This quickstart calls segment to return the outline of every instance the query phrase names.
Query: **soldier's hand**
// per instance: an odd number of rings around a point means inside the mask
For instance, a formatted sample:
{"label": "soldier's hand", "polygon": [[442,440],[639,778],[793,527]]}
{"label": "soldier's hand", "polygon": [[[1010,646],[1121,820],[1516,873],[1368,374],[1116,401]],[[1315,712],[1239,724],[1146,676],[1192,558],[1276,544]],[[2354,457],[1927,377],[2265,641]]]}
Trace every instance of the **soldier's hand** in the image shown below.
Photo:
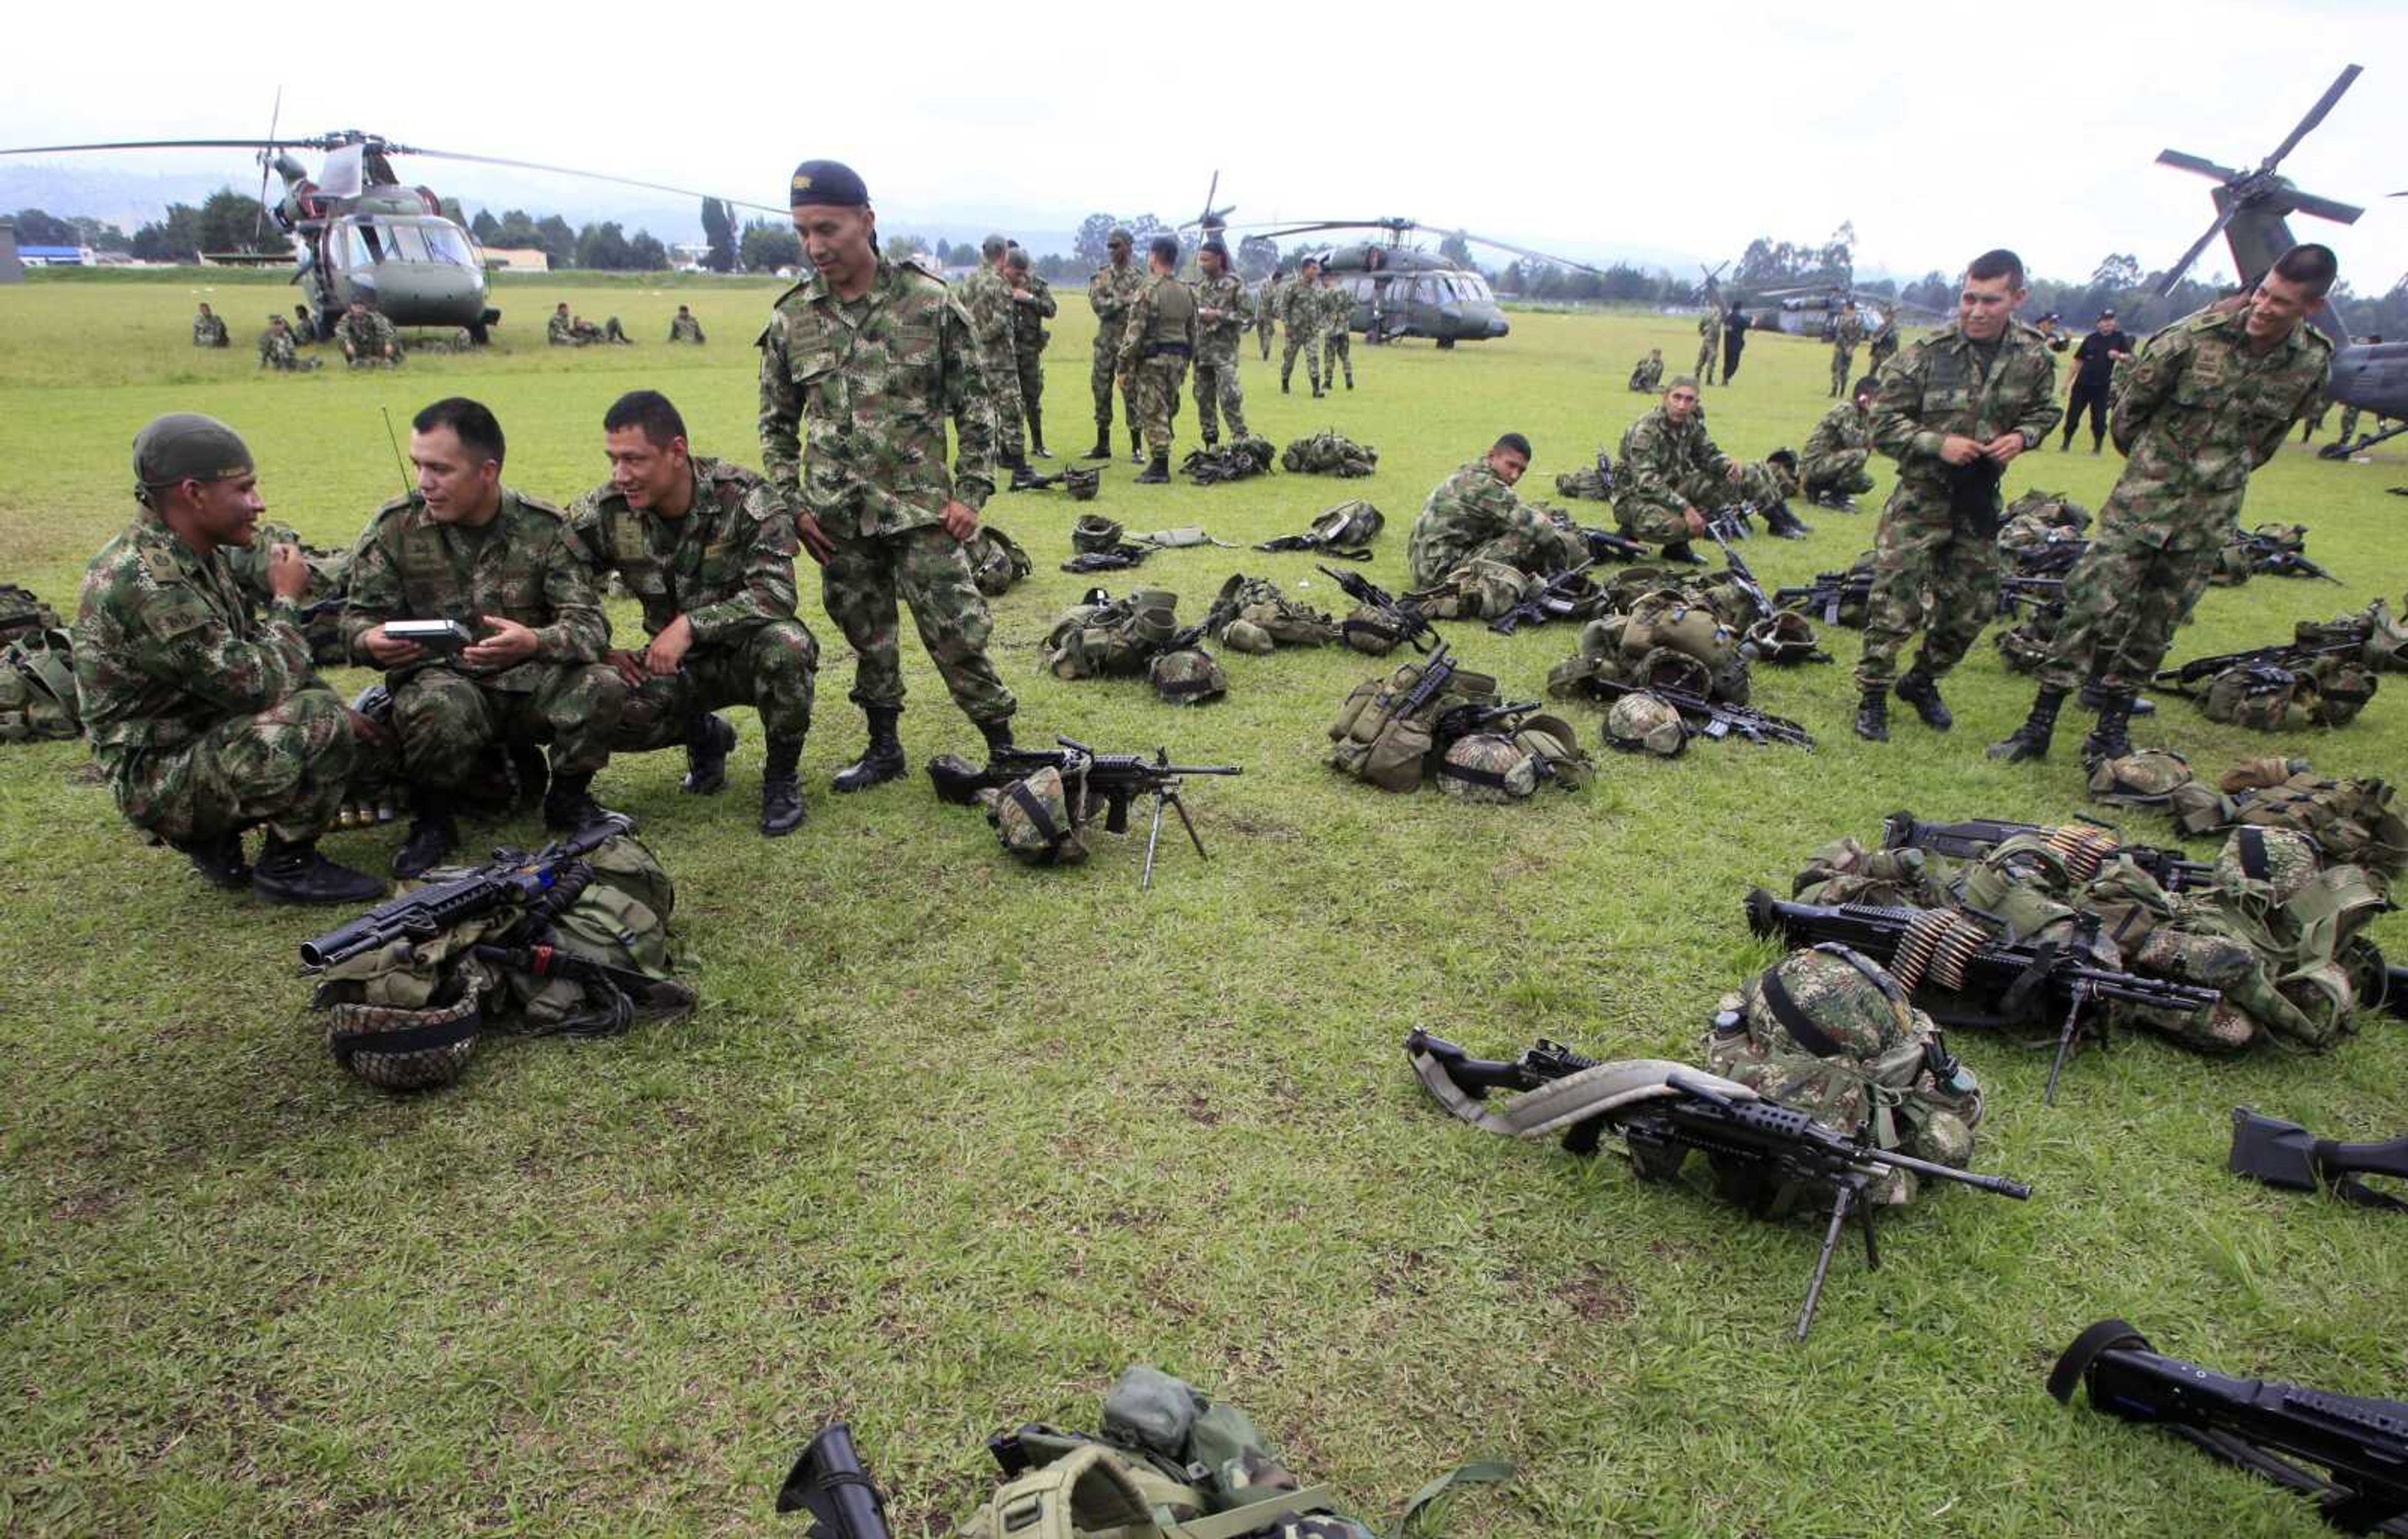
{"label": "soldier's hand", "polygon": [[377,663],[388,669],[420,661],[425,655],[424,648],[415,642],[390,637],[381,624],[363,634],[360,643]]}
{"label": "soldier's hand", "polygon": [[1982,453],[2002,467],[2029,447],[2020,430],[2012,430],[1998,436],[1983,447]]}
{"label": "soldier's hand", "polygon": [[959,542],[967,542],[978,530],[979,514],[967,505],[955,500],[948,500],[942,511],[942,523],[947,532]]}
{"label": "soldier's hand", "polygon": [[485,638],[464,649],[461,658],[473,668],[506,669],[535,657],[541,643],[533,630],[506,617],[486,615],[479,618],[489,634]]}
{"label": "soldier's hand", "polygon": [[1688,506],[1684,509],[1684,520],[1691,538],[1702,537],[1707,532],[1707,520],[1696,507]]}
{"label": "soldier's hand", "polygon": [[298,600],[306,591],[311,573],[298,548],[292,543],[277,543],[268,551],[266,580],[272,593],[278,598]]}
{"label": "soldier's hand", "polygon": [[616,672],[622,681],[631,687],[641,685],[647,676],[644,658],[633,650],[623,648],[614,648],[606,653],[604,662]]}
{"label": "soldier's hand", "polygon": [[1985,453],[1985,445],[1969,437],[1954,434],[1945,435],[1940,453],[1943,461],[1952,465],[1965,465]]}
{"label": "soldier's hand", "polygon": [[694,642],[693,629],[687,617],[681,615],[653,638],[645,654],[645,666],[652,676],[666,677],[675,674]]}
{"label": "soldier's hand", "polygon": [[1742,479],[1743,473],[1743,466],[1735,461],[1727,467],[1725,479],[1729,482],[1735,483]]}
{"label": "soldier's hand", "polygon": [[813,514],[806,512],[796,516],[796,521],[798,537],[806,552],[815,563],[824,565],[834,553],[832,542]]}

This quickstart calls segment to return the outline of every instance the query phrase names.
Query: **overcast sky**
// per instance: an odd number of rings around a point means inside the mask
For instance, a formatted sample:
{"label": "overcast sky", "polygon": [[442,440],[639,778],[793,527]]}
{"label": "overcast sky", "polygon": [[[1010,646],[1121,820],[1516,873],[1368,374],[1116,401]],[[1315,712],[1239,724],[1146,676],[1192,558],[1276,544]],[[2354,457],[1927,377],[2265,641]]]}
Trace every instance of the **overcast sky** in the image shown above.
{"label": "overcast sky", "polygon": [[[0,144],[262,134],[280,81],[286,133],[361,126],[408,143],[587,166],[780,205],[793,163],[810,154],[844,159],[865,175],[889,230],[923,222],[1067,229],[1091,209],[1192,218],[1216,166],[1235,221],[1397,214],[1578,255],[1612,245],[1732,257],[1756,235],[1816,241],[1850,219],[1867,270],[1954,269],[1979,249],[2008,243],[2047,276],[2085,277],[2107,251],[2130,251],[2152,269],[2172,261],[2213,217],[2206,180],[2149,163],[2166,146],[2246,167],[2268,154],[2347,62],[2369,71],[2283,169],[2304,188],[2368,208],[2355,229],[2296,220],[2295,232],[2333,244],[2357,288],[2381,291],[2408,267],[2408,3],[2371,0],[2272,5],[2087,0],[1962,9],[1876,0],[1805,7],[1353,4],[966,7],[923,5],[658,7],[598,3],[563,20],[441,0],[359,0],[315,11],[235,0],[207,6],[21,5],[8,24],[12,87],[0,100]],[[294,72],[322,20],[348,15],[365,26],[350,46],[308,48],[332,66],[316,79]],[[247,186],[240,152],[116,160],[121,168],[214,169]],[[482,173],[417,161],[408,174],[480,202]],[[575,215],[585,191],[563,181],[553,205]]]}

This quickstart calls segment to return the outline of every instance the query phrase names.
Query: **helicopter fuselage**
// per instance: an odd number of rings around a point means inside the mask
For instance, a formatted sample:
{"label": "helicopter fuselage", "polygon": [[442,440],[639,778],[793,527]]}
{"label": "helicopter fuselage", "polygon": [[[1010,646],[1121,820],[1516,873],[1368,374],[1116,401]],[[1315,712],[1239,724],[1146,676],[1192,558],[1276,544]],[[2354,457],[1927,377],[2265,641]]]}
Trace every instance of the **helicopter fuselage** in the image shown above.
{"label": "helicopter fuselage", "polygon": [[1511,326],[1483,276],[1414,248],[1366,243],[1331,249],[1321,256],[1324,271],[1355,298],[1350,328],[1381,342],[1412,335],[1432,338],[1446,347],[1462,340],[1484,340],[1508,335]]}

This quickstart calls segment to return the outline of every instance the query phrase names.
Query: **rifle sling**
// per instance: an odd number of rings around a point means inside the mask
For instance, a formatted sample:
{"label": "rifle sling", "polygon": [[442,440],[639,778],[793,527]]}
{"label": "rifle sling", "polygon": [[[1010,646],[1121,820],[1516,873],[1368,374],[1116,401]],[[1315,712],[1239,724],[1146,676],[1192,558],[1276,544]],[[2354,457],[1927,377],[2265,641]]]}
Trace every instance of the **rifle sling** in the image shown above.
{"label": "rifle sling", "polygon": [[1413,1067],[1427,1092],[1453,1115],[1485,1131],[1530,1141],[1552,1136],[1570,1126],[1642,1101],[1675,1097],[1682,1093],[1668,1083],[1676,1073],[1707,1085],[1734,1100],[1757,1100],[1755,1090],[1688,1064],[1660,1060],[1620,1061],[1598,1064],[1520,1094],[1494,1109],[1463,1090],[1448,1075],[1443,1062],[1427,1053],[1411,1054]]}

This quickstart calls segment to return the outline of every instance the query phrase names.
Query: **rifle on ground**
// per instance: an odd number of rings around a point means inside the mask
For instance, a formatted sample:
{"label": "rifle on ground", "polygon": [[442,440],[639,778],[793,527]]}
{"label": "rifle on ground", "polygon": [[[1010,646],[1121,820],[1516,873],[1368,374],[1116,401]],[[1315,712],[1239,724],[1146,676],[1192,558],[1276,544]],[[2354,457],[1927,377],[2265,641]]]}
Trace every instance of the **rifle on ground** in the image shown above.
{"label": "rifle on ground", "polygon": [[2256,532],[2235,532],[2226,541],[2227,546],[2239,548],[2246,553],[2251,572],[2255,574],[2311,577],[2339,584],[2343,581],[2320,564],[2306,556],[2304,550],[2275,536]]}
{"label": "rifle on ground", "polygon": [[2385,1142],[2343,1143],[2315,1137],[2300,1125],[2257,1114],[2245,1106],[2233,1110],[2234,1132],[2227,1166],[2231,1172],[2282,1189],[2311,1191],[2328,1188],[2336,1198],[2352,1204],[2392,1211],[2408,1211],[2408,1202],[2366,1185],[2357,1177],[2366,1174],[2408,1180],[2408,1136]]}
{"label": "rifle on ground", "polygon": [[1669,685],[1627,683],[1596,677],[1587,681],[1592,689],[1612,698],[1634,693],[1651,694],[1678,710],[1692,734],[1716,742],[1734,735],[1758,745],[1776,743],[1813,749],[1813,737],[1798,722],[1750,707],[1723,703]]}
{"label": "rifle on ground", "polygon": [[776,1510],[781,1515],[804,1510],[810,1519],[810,1539],[889,1539],[883,1499],[857,1455],[846,1422],[832,1423],[810,1441],[787,1475],[777,1498]]}
{"label": "rifle on ground", "polygon": [[1440,712],[1433,727],[1433,740],[1441,748],[1463,737],[1510,724],[1522,717],[1541,709],[1541,702],[1533,700],[1490,704],[1463,704]]}
{"label": "rifle on ground", "polygon": [[949,773],[932,762],[929,769],[939,799],[953,805],[972,805],[979,790],[998,789],[1050,766],[1068,782],[1083,785],[1083,801],[1102,800],[1107,806],[1106,830],[1115,834],[1127,834],[1131,803],[1140,795],[1153,798],[1152,820],[1140,882],[1141,890],[1149,889],[1166,807],[1176,812],[1200,857],[1210,859],[1181,796],[1182,778],[1191,776],[1234,777],[1243,773],[1240,765],[1173,765],[1163,748],[1151,760],[1138,753],[1100,753],[1067,736],[1057,736],[1057,749],[1015,746],[996,749],[985,768],[967,774]]}
{"label": "rifle on ground", "polygon": [[2090,544],[2086,538],[2051,538],[2015,553],[2016,575],[2027,577],[2062,577],[2071,571]]}
{"label": "rifle on ground", "polygon": [[[1941,1024],[1990,1028],[2040,1018],[2042,1010],[2062,1011],[2062,1022],[2043,1101],[2051,1104],[2060,1074],[2100,1001],[2196,1014],[2219,1003],[2222,991],[2104,967],[2077,941],[2021,942],[1997,916],[1964,907],[1931,910],[1855,904],[1822,905],[1781,900],[1756,888],[1744,903],[1751,931],[1795,948],[1837,941],[1883,964]],[[2094,934],[2097,918],[2086,919]]]}
{"label": "rifle on ground", "polygon": [[1379,611],[1389,620],[1393,630],[1424,653],[1441,644],[1431,623],[1417,605],[1394,595],[1358,573],[1343,572],[1316,563],[1316,569],[1333,580],[1344,593],[1360,605]]}
{"label": "rifle on ground", "polygon": [[2213,863],[2190,860],[2178,848],[2125,844],[2111,826],[2086,819],[2074,824],[2052,826],[1981,819],[1947,823],[1918,821],[1910,811],[1900,810],[1883,820],[1883,844],[1885,848],[1914,848],[1950,858],[1978,860],[2001,842],[2024,834],[2040,834],[2067,859],[2069,872],[2078,881],[2088,881],[2106,862],[2119,856],[2128,859],[2170,892],[2199,890],[2212,883]]}
{"label": "rifle on ground", "polygon": [[551,843],[534,854],[497,848],[491,862],[445,880],[430,883],[386,900],[357,919],[301,943],[298,955],[305,970],[315,972],[401,940],[416,941],[430,938],[462,922],[509,906],[556,913],[573,902],[583,884],[568,871],[574,862],[613,838],[633,832],[634,820],[624,814],[612,813],[571,836]]}
{"label": "rifle on ground", "polygon": [[[1547,1108],[1570,1118],[1562,1143],[1575,1155],[1592,1155],[1608,1128],[1621,1136],[1641,1178],[1674,1180],[1690,1150],[1703,1151],[1713,1165],[1721,1190],[1759,1218],[1786,1211],[1783,1198],[1799,1188],[1830,1194],[1830,1218],[1797,1327],[1798,1340],[1808,1335],[1841,1232],[1853,1213],[1863,1230],[1869,1268],[1880,1265],[1870,1190],[1894,1170],[1905,1170],[2024,1201],[2030,1189],[2005,1177],[1974,1173],[1885,1149],[1843,1135],[1805,1114],[1705,1072],[1656,1063],[1634,1064],[1630,1085],[1596,1087],[1604,1109],[1580,1119],[1577,1104]],[[1605,1065],[1543,1038],[1514,1062],[1476,1060],[1455,1044],[1416,1030],[1405,1045],[1426,1084],[1444,1102],[1435,1075],[1462,1098],[1484,1101],[1491,1090],[1531,1090]],[[1460,1114],[1475,1119],[1479,1112],[1449,1104]],[[1952,1068],[1943,1046],[1934,1045]]]}
{"label": "rifle on ground", "polygon": [[2408,1534],[2408,1402],[2332,1393],[2278,1380],[2235,1378],[2187,1361],[2159,1355],[2129,1323],[2108,1318],[2086,1329],[2069,1347],[2048,1375],[2048,1391],[2068,1405],[2076,1382],[2086,1386],[2092,1406],[2128,1421],[2160,1424],[2221,1461],[2255,1473],[2315,1501],[2326,1522],[2346,1533]]}
{"label": "rifle on ground", "polygon": [[1810,584],[1784,587],[1773,593],[1773,602],[1781,609],[1799,609],[1818,616],[1824,624],[1837,624],[1843,606],[1869,603],[1872,578],[1870,572],[1826,572],[1817,575]]}
{"label": "rifle on ground", "polygon": [[1596,563],[1594,556],[1548,579],[1540,590],[1489,621],[1489,629],[1500,634],[1512,635],[1521,627],[1541,625],[1552,620],[1578,618],[1584,604],[1592,603],[1596,597],[1595,584],[1584,579],[1587,570]]}
{"label": "rifle on ground", "polygon": [[2152,680],[2159,686],[2186,693],[2222,673],[2236,667],[2273,667],[2296,671],[2311,667],[2316,658],[2329,656],[2355,658],[2363,653],[2364,642],[2358,639],[2322,646],[2300,646],[2297,642],[2194,659],[2177,667],[2159,671]]}
{"label": "rifle on ground", "polygon": [[1757,620],[1769,620],[1775,612],[1773,603],[1742,558],[1734,549],[1718,528],[1710,524],[1708,532],[1721,549],[1726,561],[1727,576],[1754,606]]}

